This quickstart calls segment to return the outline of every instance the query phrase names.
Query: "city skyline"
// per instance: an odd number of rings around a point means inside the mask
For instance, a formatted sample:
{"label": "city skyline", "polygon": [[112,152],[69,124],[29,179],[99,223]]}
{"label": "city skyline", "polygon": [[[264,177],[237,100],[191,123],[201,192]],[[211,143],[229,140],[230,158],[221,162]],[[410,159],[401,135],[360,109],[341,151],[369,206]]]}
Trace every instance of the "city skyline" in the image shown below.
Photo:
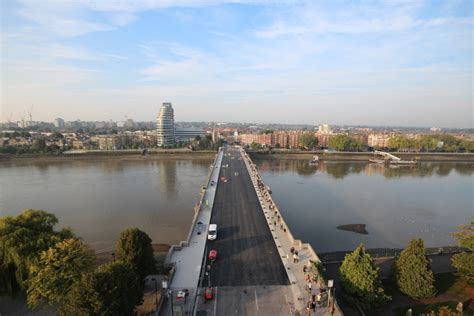
{"label": "city skyline", "polygon": [[22,113],[34,105],[33,116],[36,121],[53,121],[57,116],[69,121],[79,118],[92,121],[123,120],[126,116],[138,121],[153,121],[161,103],[171,101],[178,114],[175,120],[184,122],[203,121],[346,125],[444,127],[468,128],[473,126],[472,87],[472,3],[468,1],[439,3],[429,2],[375,2],[365,3],[285,1],[143,1],[67,2],[22,0],[2,2],[2,69],[0,121],[21,120]]}

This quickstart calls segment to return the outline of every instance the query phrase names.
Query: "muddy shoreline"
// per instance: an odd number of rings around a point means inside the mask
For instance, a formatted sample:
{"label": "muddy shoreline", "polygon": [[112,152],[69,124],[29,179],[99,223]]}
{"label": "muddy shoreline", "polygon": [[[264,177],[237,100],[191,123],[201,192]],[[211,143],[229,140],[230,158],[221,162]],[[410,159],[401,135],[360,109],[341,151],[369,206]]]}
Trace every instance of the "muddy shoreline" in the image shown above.
{"label": "muddy shoreline", "polygon": [[112,160],[117,161],[148,161],[168,159],[172,160],[185,159],[213,159],[216,153],[213,151],[202,151],[197,152],[183,152],[175,153],[171,152],[167,153],[156,153],[145,155],[134,153],[95,153],[79,154],[57,155],[0,155],[0,165],[4,164],[19,163],[42,163],[55,162],[78,161],[108,161]]}

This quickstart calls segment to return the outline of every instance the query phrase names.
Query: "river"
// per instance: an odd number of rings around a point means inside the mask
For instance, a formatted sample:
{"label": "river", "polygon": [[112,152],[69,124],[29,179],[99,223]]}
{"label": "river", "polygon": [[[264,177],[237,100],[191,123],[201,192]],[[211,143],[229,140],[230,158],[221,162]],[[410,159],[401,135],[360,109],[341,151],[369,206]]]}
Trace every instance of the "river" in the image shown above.
{"label": "river", "polygon": [[[468,223],[470,216],[474,216],[474,165],[470,163],[454,163],[424,162],[414,166],[388,166],[356,162],[323,162],[316,166],[309,165],[306,160],[255,160],[263,179],[272,189],[274,199],[296,238],[311,243],[317,252],[324,252],[350,250],[362,243],[368,248],[403,248],[411,238],[422,237],[425,241],[425,245],[432,247],[455,245],[450,233],[456,231],[459,224]],[[367,235],[337,229],[337,225],[366,224]]]}
{"label": "river", "polygon": [[[381,247],[403,247],[410,238],[422,237],[428,246],[451,245],[455,243],[448,233],[456,230],[459,224],[467,223],[474,212],[473,176],[474,168],[473,163],[422,163],[415,167],[403,167],[393,168],[356,162],[326,162],[312,167],[304,160],[256,160],[257,165],[265,182],[272,188],[274,198],[295,237],[311,243],[317,252],[324,252],[352,249],[362,241],[368,248]],[[127,227],[138,227],[148,233],[155,243],[175,243],[186,237],[193,214],[193,207],[198,200],[200,188],[205,182],[212,159],[153,159],[70,160],[55,162],[17,162],[0,164],[0,215],[12,215],[28,208],[47,210],[57,215],[60,227],[69,226],[96,250],[112,250],[121,230]],[[367,235],[340,230],[335,227],[346,224],[366,224]]]}
{"label": "river", "polygon": [[147,232],[155,243],[176,243],[185,238],[193,216],[193,207],[198,201],[201,187],[205,184],[212,159],[152,159],[148,160],[126,159],[95,160],[85,161],[74,160],[57,162],[25,163],[8,163],[0,164],[0,215],[15,214],[28,208],[48,210],[58,217],[60,227],[70,226],[76,234],[80,236],[97,251],[112,250],[119,234],[125,227],[137,227]]}

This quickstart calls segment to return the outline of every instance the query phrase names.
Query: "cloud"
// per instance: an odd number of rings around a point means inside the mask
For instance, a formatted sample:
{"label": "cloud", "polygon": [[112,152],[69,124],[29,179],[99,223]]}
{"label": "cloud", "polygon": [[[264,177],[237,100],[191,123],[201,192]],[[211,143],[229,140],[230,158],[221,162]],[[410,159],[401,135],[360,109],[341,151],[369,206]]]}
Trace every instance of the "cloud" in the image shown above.
{"label": "cloud", "polygon": [[58,44],[52,44],[49,48],[46,56],[55,59],[63,59],[86,60],[97,60],[99,59],[96,54],[92,53],[90,50],[80,47],[69,46]]}
{"label": "cloud", "polygon": [[322,6],[320,2],[310,3],[299,6],[294,6],[289,9],[279,9],[272,11],[273,21],[270,25],[254,31],[255,35],[260,38],[267,38],[272,39],[284,36],[297,36],[309,34],[350,34],[381,33],[403,31],[410,29],[419,25],[420,21],[412,16],[419,9],[421,2],[400,2],[396,4],[389,2],[384,5],[364,5],[362,4],[342,6]]}

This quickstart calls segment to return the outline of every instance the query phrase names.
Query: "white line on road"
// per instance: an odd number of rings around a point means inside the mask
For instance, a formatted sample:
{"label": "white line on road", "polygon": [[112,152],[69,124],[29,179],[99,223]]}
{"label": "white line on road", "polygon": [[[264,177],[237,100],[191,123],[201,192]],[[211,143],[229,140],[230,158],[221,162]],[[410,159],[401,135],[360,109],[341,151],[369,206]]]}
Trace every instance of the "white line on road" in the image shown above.
{"label": "white line on road", "polygon": [[259,306],[258,301],[256,290],[254,290],[255,296],[255,300],[257,311],[259,310]]}

